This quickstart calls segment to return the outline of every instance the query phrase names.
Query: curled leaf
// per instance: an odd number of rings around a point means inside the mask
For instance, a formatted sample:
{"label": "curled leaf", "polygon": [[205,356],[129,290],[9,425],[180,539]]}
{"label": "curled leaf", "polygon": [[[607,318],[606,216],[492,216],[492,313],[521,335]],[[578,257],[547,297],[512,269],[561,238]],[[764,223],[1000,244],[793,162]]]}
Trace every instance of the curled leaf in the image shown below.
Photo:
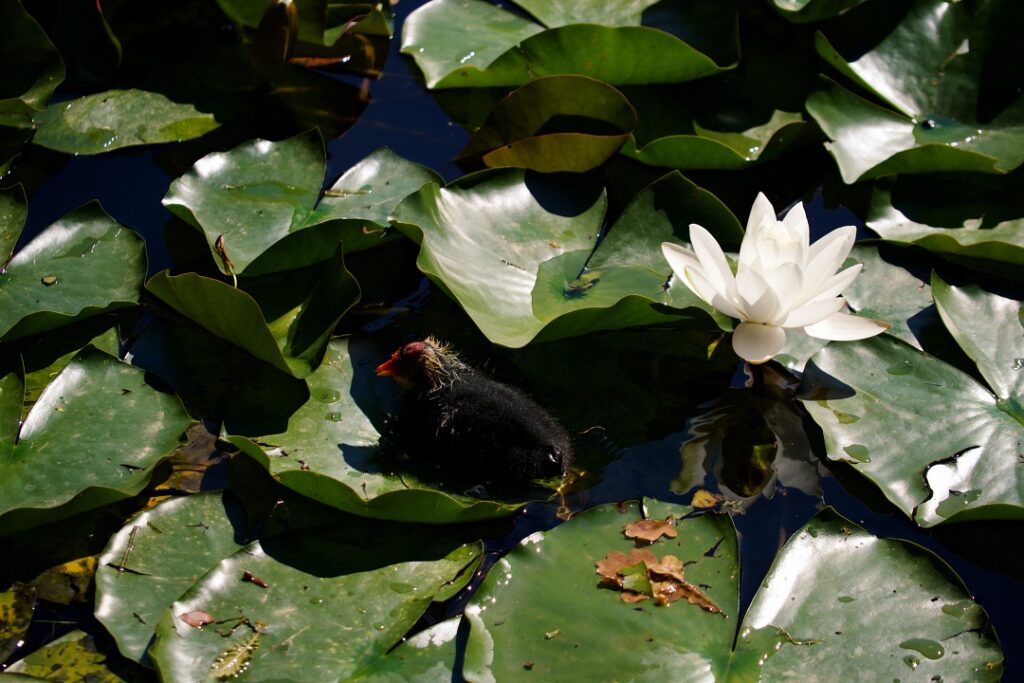
{"label": "curled leaf", "polygon": [[673,538],[677,537],[674,518],[670,515],[664,519],[659,520],[655,519],[642,519],[626,525],[624,529],[624,533],[627,538],[632,538],[649,543],[654,543],[662,537]]}

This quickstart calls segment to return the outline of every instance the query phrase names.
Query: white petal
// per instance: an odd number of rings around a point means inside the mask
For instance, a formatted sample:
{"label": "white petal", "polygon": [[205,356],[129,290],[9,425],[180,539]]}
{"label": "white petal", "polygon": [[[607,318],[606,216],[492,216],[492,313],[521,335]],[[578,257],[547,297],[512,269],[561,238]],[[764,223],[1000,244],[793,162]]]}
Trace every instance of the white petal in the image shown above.
{"label": "white petal", "polygon": [[715,289],[730,298],[735,290],[734,277],[723,252],[716,240],[707,230],[696,224],[691,224],[690,229],[690,236],[692,245],[705,275]]}
{"label": "white petal", "polygon": [[799,251],[799,260],[796,262],[802,265],[806,263],[809,252],[810,237],[809,236],[809,226],[804,207],[802,202],[797,202],[787,213],[781,222],[785,227],[791,238],[798,245]]}
{"label": "white petal", "polygon": [[784,314],[801,302],[797,300],[801,297],[803,277],[801,267],[794,263],[785,263],[767,276],[768,285],[775,293],[778,299],[779,313]]}
{"label": "white petal", "polygon": [[696,255],[692,251],[673,243],[666,242],[661,245],[663,254],[676,276],[685,281],[684,273],[686,268],[701,269],[699,260]]}
{"label": "white petal", "polygon": [[740,316],[744,320],[761,323],[768,323],[778,312],[778,298],[775,293],[759,275],[751,271],[742,271],[737,278],[737,293],[742,301],[741,312],[745,314]]}
{"label": "white petal", "polygon": [[739,263],[751,267],[757,260],[757,247],[761,239],[763,228],[776,222],[776,214],[773,206],[763,193],[758,193],[751,210],[746,227],[746,231],[739,254]]}
{"label": "white petal", "polygon": [[848,287],[862,270],[864,264],[856,264],[835,275],[824,283],[823,288],[812,296],[812,301],[821,301],[838,296]]}
{"label": "white petal", "polygon": [[804,327],[812,325],[828,318],[841,309],[845,302],[842,298],[838,297],[832,299],[813,302],[807,304],[790,312],[779,325],[787,328]]}
{"label": "white petal", "polygon": [[710,302],[713,307],[728,316],[735,318],[743,319],[745,314],[738,308],[733,301],[720,294],[716,294]]}
{"label": "white petal", "polygon": [[[704,274],[703,270],[699,268],[687,268],[684,273],[682,280],[695,294],[706,302],[713,305],[716,299],[725,299],[724,295],[716,291]],[[727,308],[717,308],[727,315],[736,316],[735,309],[731,304],[727,304]]]}
{"label": "white petal", "polygon": [[805,294],[813,295],[815,290],[820,289],[823,282],[838,271],[852,248],[856,235],[856,229],[852,226],[846,226],[830,233],[812,245],[809,250],[808,259],[804,274],[804,280]]}
{"label": "white petal", "polygon": [[738,325],[733,334],[733,348],[740,357],[752,363],[761,363],[769,360],[782,349],[785,342],[785,331],[779,327],[755,323],[743,322]]}
{"label": "white petal", "polygon": [[809,335],[816,338],[837,341],[850,341],[868,338],[883,332],[891,326],[887,323],[864,317],[841,313],[836,313],[817,323],[803,327],[804,331]]}

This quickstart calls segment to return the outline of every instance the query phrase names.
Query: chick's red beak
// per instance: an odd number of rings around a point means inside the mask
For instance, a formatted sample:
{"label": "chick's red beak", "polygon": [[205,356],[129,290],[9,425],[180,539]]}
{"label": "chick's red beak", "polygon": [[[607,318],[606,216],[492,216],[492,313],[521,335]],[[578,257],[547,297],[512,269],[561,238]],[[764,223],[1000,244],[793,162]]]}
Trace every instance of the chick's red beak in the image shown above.
{"label": "chick's red beak", "polygon": [[375,371],[377,376],[384,377],[391,377],[396,375],[397,371],[397,354],[393,354],[391,358],[377,366]]}

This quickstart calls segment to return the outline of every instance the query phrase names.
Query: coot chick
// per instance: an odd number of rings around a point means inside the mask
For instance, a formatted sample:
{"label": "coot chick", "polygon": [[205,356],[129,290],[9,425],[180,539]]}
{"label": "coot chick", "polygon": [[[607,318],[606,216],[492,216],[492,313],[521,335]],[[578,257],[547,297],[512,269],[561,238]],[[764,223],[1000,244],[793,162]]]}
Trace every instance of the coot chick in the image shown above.
{"label": "coot chick", "polygon": [[406,390],[399,413],[388,435],[413,461],[434,466],[443,483],[467,486],[484,485],[489,492],[513,492],[526,490],[532,480],[563,476],[572,456],[570,438],[562,426],[534,401],[518,389],[483,376],[465,364],[448,347],[432,337],[403,345],[375,369],[378,376],[391,377]]}

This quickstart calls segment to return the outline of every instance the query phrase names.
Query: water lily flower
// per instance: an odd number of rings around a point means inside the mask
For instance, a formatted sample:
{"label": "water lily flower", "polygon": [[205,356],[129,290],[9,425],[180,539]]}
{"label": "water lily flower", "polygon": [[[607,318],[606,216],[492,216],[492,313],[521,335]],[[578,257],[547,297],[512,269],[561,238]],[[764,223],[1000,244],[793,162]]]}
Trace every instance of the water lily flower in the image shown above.
{"label": "water lily flower", "polygon": [[721,247],[707,230],[696,224],[690,224],[691,250],[666,242],[661,247],[676,276],[699,297],[723,313],[741,321],[733,333],[733,348],[740,357],[752,363],[763,363],[778,353],[785,343],[786,329],[794,329],[820,339],[846,341],[868,338],[886,330],[889,326],[884,322],[840,312],[845,302],[840,295],[853,281],[862,269],[861,263],[837,272],[852,249],[856,230],[853,226],[840,227],[811,245],[807,218],[802,204],[796,204],[781,221],[768,199],[760,192],[753,205],[740,250],[737,271],[734,275]]}

